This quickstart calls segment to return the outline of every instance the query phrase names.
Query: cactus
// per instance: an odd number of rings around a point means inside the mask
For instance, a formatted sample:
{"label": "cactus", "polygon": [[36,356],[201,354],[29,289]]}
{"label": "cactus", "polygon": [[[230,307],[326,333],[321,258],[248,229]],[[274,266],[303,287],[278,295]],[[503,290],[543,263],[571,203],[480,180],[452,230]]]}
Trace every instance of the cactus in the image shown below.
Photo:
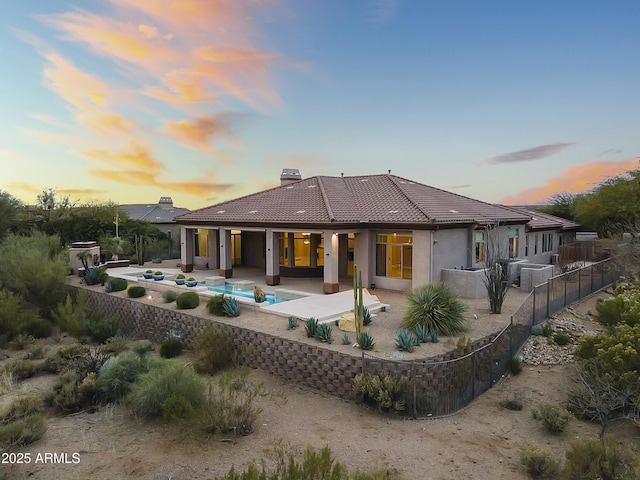
{"label": "cactus", "polygon": [[363,298],[362,275],[360,271],[359,272],[357,266],[354,263],[353,272],[354,307],[354,316],[356,332],[356,336],[359,336],[363,330],[364,324],[364,309]]}
{"label": "cactus", "polygon": [[261,303],[265,301],[266,297],[264,292],[260,287],[256,286],[253,291],[254,299],[256,303]]}
{"label": "cactus", "polygon": [[135,245],[135,257],[138,264],[139,265],[143,265],[144,263],[144,245],[143,236],[141,235],[135,235],[134,243]]}

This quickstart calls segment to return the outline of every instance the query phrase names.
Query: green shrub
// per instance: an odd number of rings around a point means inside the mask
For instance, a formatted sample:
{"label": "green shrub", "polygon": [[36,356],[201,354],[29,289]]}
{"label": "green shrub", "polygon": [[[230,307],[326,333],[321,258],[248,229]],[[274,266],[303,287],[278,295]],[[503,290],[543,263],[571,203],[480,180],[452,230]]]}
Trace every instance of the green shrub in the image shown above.
{"label": "green shrub", "polygon": [[622,316],[626,309],[624,298],[620,295],[615,296],[610,298],[596,303],[597,319],[601,324],[611,327],[619,324],[622,320]]}
{"label": "green shrub", "polygon": [[613,437],[606,436],[601,439],[588,439],[573,443],[566,453],[566,460],[562,479],[571,480],[595,479],[618,480],[640,480],[640,465],[637,458],[619,446],[617,441]]}
{"label": "green shrub", "polygon": [[367,351],[372,350],[375,345],[375,342],[372,336],[369,332],[364,331],[359,334],[357,338],[357,342],[361,349]]}
{"label": "green shrub", "polygon": [[265,397],[269,395],[262,383],[256,385],[248,382],[249,368],[236,371],[224,372],[215,384],[210,387],[207,398],[202,410],[201,425],[207,433],[221,433],[225,434],[232,433],[238,435],[249,435],[253,430],[253,426],[262,409],[254,405],[254,400],[258,397]]}
{"label": "green shrub", "polygon": [[442,283],[418,286],[407,294],[408,307],[402,321],[405,327],[412,330],[422,324],[428,331],[437,333],[441,335],[454,336],[467,330],[467,325],[464,315],[467,308],[465,304],[461,302],[453,290],[449,287]]}
{"label": "green shrub", "polygon": [[115,355],[118,355],[128,349],[129,339],[126,337],[119,335],[114,335],[106,340],[100,349],[104,352],[111,353]]}
{"label": "green shrub", "polygon": [[13,401],[8,410],[1,415],[0,419],[0,423],[5,424],[10,422],[33,414],[42,413],[43,411],[43,407],[41,399],[37,397],[24,397]]}
{"label": "green shrub", "polygon": [[122,278],[115,277],[110,279],[106,286],[107,292],[115,292],[127,290],[128,284],[127,280]]}
{"label": "green shrub", "polygon": [[51,336],[53,330],[53,326],[50,320],[39,316],[33,316],[24,321],[23,331],[27,334],[32,336],[35,338],[47,338]]}
{"label": "green shrub", "polygon": [[194,292],[184,292],[179,295],[176,299],[176,305],[178,309],[193,309],[199,306],[200,298],[198,294]]}
{"label": "green shrub", "polygon": [[10,447],[23,446],[31,444],[42,438],[47,429],[45,420],[43,415],[39,413],[34,413],[0,426],[0,446],[5,447]]}
{"label": "green shrub", "polygon": [[333,340],[332,337],[332,327],[328,324],[324,323],[317,326],[314,338],[319,341],[325,343],[331,344]]}
{"label": "green shrub", "polygon": [[86,291],[79,289],[74,303],[70,295],[67,295],[65,302],[58,305],[52,313],[53,317],[63,331],[65,331],[70,335],[80,340],[84,338],[87,334],[87,320],[88,308],[86,304]]}
{"label": "green shrub", "polygon": [[10,340],[20,332],[20,323],[17,321],[20,307],[20,297],[7,290],[0,290],[0,338],[4,342]]}
{"label": "green shrub", "polygon": [[413,352],[414,348],[417,343],[417,339],[416,338],[411,331],[405,328],[400,328],[397,336],[395,340],[397,346],[399,350],[405,351],[409,353]]}
{"label": "green shrub", "polygon": [[76,343],[68,345],[59,348],[56,354],[50,357],[45,360],[45,369],[51,373],[59,373],[73,368],[75,361],[76,360],[89,354],[89,347],[86,345]]}
{"label": "green shrub", "polygon": [[311,338],[315,337],[318,326],[318,322],[316,318],[314,317],[309,317],[305,322],[305,330],[307,337]]}
{"label": "green shrub", "polygon": [[85,271],[84,276],[84,281],[86,285],[96,285],[100,284],[103,285],[108,281],[108,275],[106,267],[102,266],[103,267],[90,267],[89,271]]}
{"label": "green shrub", "polygon": [[240,314],[240,306],[239,302],[236,298],[230,297],[226,297],[223,308],[226,316],[231,317],[238,317]]}
{"label": "green shrub", "polygon": [[222,325],[212,325],[207,327],[197,334],[194,340],[194,353],[196,358],[194,364],[196,371],[211,374],[215,373],[231,363],[232,357],[234,350],[233,338],[229,327]]}
{"label": "green shrub", "polygon": [[23,350],[29,347],[34,344],[35,340],[31,335],[20,333],[13,338],[9,343],[9,347],[14,350]]}
{"label": "green shrub", "polygon": [[216,316],[225,316],[226,314],[224,308],[225,302],[225,298],[224,293],[220,295],[215,295],[210,298],[206,304],[206,308],[209,313]]}
{"label": "green shrub", "polygon": [[513,375],[517,375],[521,373],[522,371],[522,359],[518,356],[516,355],[511,358],[510,363],[510,370]]}
{"label": "green shrub", "polygon": [[568,345],[571,341],[571,337],[565,332],[556,332],[553,337],[554,341],[557,345],[562,346]]}
{"label": "green shrub", "polygon": [[521,454],[520,459],[527,472],[533,477],[539,479],[555,479],[560,471],[560,463],[551,453],[540,450],[535,447],[531,446],[525,449]]}
{"label": "green shrub", "polygon": [[100,368],[98,376],[98,387],[103,393],[107,400],[118,400],[124,397],[129,391],[132,385],[138,378],[141,374],[146,373],[149,369],[149,363],[144,360],[139,356],[126,352],[111,358]]}
{"label": "green shrub", "polygon": [[136,285],[133,285],[128,288],[127,292],[129,297],[132,298],[139,298],[143,297],[146,293],[146,289],[144,287]]}
{"label": "green shrub", "polygon": [[152,342],[146,339],[143,339],[138,341],[134,344],[132,348],[133,352],[137,354],[138,356],[143,357],[147,354],[153,350]]}
{"label": "green shrub", "polygon": [[533,410],[532,413],[534,418],[543,421],[549,431],[556,433],[564,431],[565,427],[573,416],[565,409],[549,403],[543,403]]}
{"label": "green shrub", "polygon": [[404,376],[400,377],[389,374],[380,375],[376,374],[358,374],[354,379],[353,387],[355,392],[361,396],[366,403],[373,404],[382,412],[398,412],[404,410],[406,405],[404,398],[407,393],[410,386],[409,379]]}
{"label": "green shrub", "polygon": [[179,295],[176,291],[172,290],[165,290],[162,295],[163,299],[168,303],[169,303],[175,302]]}
{"label": "green shrub", "polygon": [[68,370],[60,375],[57,383],[54,387],[53,391],[46,400],[57,412],[63,414],[70,414],[81,410],[97,402],[97,388],[95,382],[95,372],[84,375],[75,370]]}
{"label": "green shrub", "polygon": [[12,370],[15,377],[20,380],[32,377],[37,373],[36,365],[33,361],[29,360],[19,360],[12,366]]}
{"label": "green shrub", "polygon": [[186,419],[194,415],[197,409],[201,407],[205,400],[205,387],[204,383],[197,373],[190,367],[180,365],[171,361],[163,361],[154,366],[149,372],[142,374],[132,387],[126,401],[136,415],[149,419],[161,417],[166,420]]}
{"label": "green shrub", "polygon": [[25,360],[39,360],[44,358],[45,350],[46,349],[42,346],[34,346],[30,347],[27,353],[24,357]]}
{"label": "green shrub", "polygon": [[183,344],[181,340],[175,337],[171,337],[163,340],[161,343],[159,351],[160,356],[164,358],[172,358],[177,357],[181,353],[183,348]]}
{"label": "green shrub", "polygon": [[94,341],[98,343],[103,343],[108,339],[116,335],[120,327],[121,321],[117,315],[113,314],[104,315],[94,314],[89,316],[87,323],[87,327],[89,334]]}
{"label": "green shrub", "polygon": [[546,337],[551,337],[554,333],[552,325],[548,322],[546,322],[542,324],[542,335]]}

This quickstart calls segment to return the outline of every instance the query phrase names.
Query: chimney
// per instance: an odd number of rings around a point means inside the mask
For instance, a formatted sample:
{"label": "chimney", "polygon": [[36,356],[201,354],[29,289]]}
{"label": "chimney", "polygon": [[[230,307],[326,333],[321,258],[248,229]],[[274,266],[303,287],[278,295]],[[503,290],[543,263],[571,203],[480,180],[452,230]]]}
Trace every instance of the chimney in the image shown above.
{"label": "chimney", "polygon": [[164,210],[169,210],[173,208],[173,202],[171,197],[160,197],[160,199],[158,203],[159,207]]}
{"label": "chimney", "polygon": [[282,170],[280,179],[281,183],[281,186],[296,182],[302,179],[299,169],[294,169],[286,168]]}

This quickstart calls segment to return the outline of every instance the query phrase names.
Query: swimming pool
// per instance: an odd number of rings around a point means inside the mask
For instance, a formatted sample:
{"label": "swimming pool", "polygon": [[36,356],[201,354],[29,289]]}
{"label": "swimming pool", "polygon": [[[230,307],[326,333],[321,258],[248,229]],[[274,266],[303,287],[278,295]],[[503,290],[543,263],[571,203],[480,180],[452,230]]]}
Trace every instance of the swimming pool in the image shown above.
{"label": "swimming pool", "polygon": [[[232,295],[253,299],[254,297],[252,290],[240,290],[235,288],[234,284],[230,283],[226,283],[223,285],[206,285],[209,291],[225,294]],[[280,298],[273,294],[266,294],[265,297],[266,300],[270,305],[285,302],[289,299],[284,298]],[[205,283],[199,283],[200,286],[205,286]]]}

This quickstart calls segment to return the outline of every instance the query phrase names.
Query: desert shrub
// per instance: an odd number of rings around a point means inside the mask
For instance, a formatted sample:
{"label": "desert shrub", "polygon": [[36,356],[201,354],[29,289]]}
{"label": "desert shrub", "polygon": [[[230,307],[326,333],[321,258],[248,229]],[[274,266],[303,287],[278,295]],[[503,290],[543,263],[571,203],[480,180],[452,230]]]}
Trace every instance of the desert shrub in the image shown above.
{"label": "desert shrub", "polygon": [[640,290],[636,286],[624,289],[616,289],[617,295],[601,302],[596,303],[596,309],[598,313],[597,320],[604,325],[610,328],[614,327],[620,324],[626,324],[632,326],[640,323]]}
{"label": "desert shrub", "polygon": [[533,477],[537,479],[555,479],[560,471],[560,463],[554,456],[552,453],[540,450],[534,446],[530,446],[521,452],[520,460],[526,471]]}
{"label": "desert shrub", "polygon": [[20,380],[32,377],[37,373],[36,365],[33,361],[29,360],[19,360],[12,366],[12,370],[15,377]]}
{"label": "desert shrub", "polygon": [[226,316],[231,317],[238,317],[240,314],[240,306],[239,302],[236,298],[230,297],[226,297],[223,308]]}
{"label": "desert shrub", "polygon": [[640,466],[637,459],[618,445],[614,438],[605,435],[602,440],[594,438],[575,442],[566,453],[566,460],[562,478],[568,480],[598,479],[613,480],[640,480]]}
{"label": "desert shrub", "polygon": [[398,349],[409,353],[413,352],[414,348],[418,342],[416,338],[413,333],[409,330],[405,328],[400,328],[396,337],[395,341]]}
{"label": "desert shrub", "polygon": [[535,336],[543,336],[543,325],[541,324],[536,324],[531,327],[531,334]]}
{"label": "desert shrub", "polygon": [[171,361],[163,361],[156,365],[146,373],[141,375],[131,389],[126,401],[136,415],[149,419],[161,417],[167,420],[185,419],[191,417],[205,401],[205,388],[204,383],[197,373],[190,367],[180,365]]}
{"label": "desert shrub", "polygon": [[153,350],[152,342],[146,339],[142,339],[135,342],[132,348],[133,352],[137,354],[138,356],[143,357],[147,354]]}
{"label": "desert shrub", "polygon": [[86,292],[80,288],[77,295],[74,303],[70,295],[67,295],[65,302],[58,305],[52,313],[53,317],[62,330],[75,338],[80,339],[84,338],[87,334],[87,320],[88,308],[86,304]]}
{"label": "desert shrub", "polygon": [[200,298],[198,294],[194,292],[184,292],[179,295],[176,299],[176,305],[178,309],[193,309],[199,306]]}
{"label": "desert shrub", "polygon": [[105,285],[108,279],[108,275],[107,270],[105,266],[99,267],[90,267],[90,269],[84,273],[84,281],[86,285],[99,285],[97,284]]}
{"label": "desert shrub", "polygon": [[549,431],[555,433],[562,432],[572,417],[571,413],[565,409],[553,404],[544,403],[539,405],[532,412],[534,418],[543,421]]}
{"label": "desert shrub", "polygon": [[516,355],[511,358],[510,363],[510,370],[513,375],[517,375],[521,373],[522,371],[522,361],[521,357]]}
{"label": "desert shrub", "polygon": [[42,438],[47,429],[45,420],[43,415],[39,413],[34,413],[5,424],[0,425],[0,446],[7,447],[23,446],[31,444]]}
{"label": "desert shrub", "polygon": [[118,355],[128,349],[129,340],[127,337],[120,335],[115,335],[108,338],[104,343],[100,349],[104,352],[111,353],[115,355]]}
{"label": "desert shrub", "polygon": [[9,348],[16,350],[23,350],[30,347],[35,343],[35,339],[31,335],[20,333],[14,337],[9,343]]}
{"label": "desert shrub", "polygon": [[402,321],[405,327],[413,330],[419,325],[423,325],[429,332],[436,332],[441,335],[453,336],[466,331],[467,326],[464,314],[467,308],[465,304],[460,301],[457,295],[451,288],[442,283],[419,286],[407,293],[408,307]]}
{"label": "desert shrub", "polygon": [[43,412],[43,407],[41,399],[37,397],[24,397],[13,401],[7,411],[3,413],[0,419],[0,424],[5,424],[18,419],[26,417],[26,416]]}
{"label": "desert shrub", "polygon": [[523,406],[523,395],[522,391],[517,391],[508,398],[500,402],[500,405],[504,408],[514,411],[518,411],[522,410]]}
{"label": "desert shrub", "polygon": [[20,324],[18,321],[18,316],[21,302],[19,296],[7,290],[0,290],[0,337],[3,341],[3,343],[13,338],[20,330]]}
{"label": "desert shrub", "polygon": [[37,346],[35,345],[30,347],[27,353],[25,354],[24,359],[27,360],[39,360],[44,358],[45,350],[46,349],[42,346]]}
{"label": "desert shrub", "polygon": [[53,391],[47,398],[48,404],[61,414],[70,414],[81,410],[97,402],[97,388],[95,372],[84,375],[75,370],[68,370],[60,375],[57,383],[54,387]]}
{"label": "desert shrub", "polygon": [[309,317],[305,322],[305,330],[307,337],[311,338],[315,337],[316,332],[318,327],[318,322],[316,318],[314,317]]}
{"label": "desert shrub", "polygon": [[133,285],[128,288],[127,292],[129,297],[132,298],[139,298],[143,297],[146,293],[146,289],[144,287],[136,285]]}
{"label": "desert shrub", "polygon": [[61,347],[54,355],[46,359],[45,364],[45,369],[51,373],[58,373],[72,368],[75,360],[89,354],[89,347],[86,345],[75,343]]}
{"label": "desert shrub", "polygon": [[560,346],[564,346],[569,344],[571,341],[571,337],[565,332],[558,332],[554,334],[553,339],[556,344]]}
{"label": "desert shrub", "polygon": [[206,304],[206,308],[209,313],[216,316],[225,316],[226,314],[224,308],[225,302],[225,298],[224,293],[220,295],[215,295],[210,298]]}
{"label": "desert shrub", "polygon": [[129,391],[131,386],[138,378],[143,373],[149,371],[149,363],[139,356],[126,352],[111,358],[100,368],[98,375],[97,382],[98,387],[104,395],[107,400],[118,400],[124,397]]}
{"label": "desert shrub", "polygon": [[35,338],[47,338],[52,335],[53,327],[51,321],[45,318],[35,315],[36,316],[31,316],[24,321],[23,332]]}
{"label": "desert shrub", "polygon": [[231,331],[226,325],[211,325],[202,330],[194,339],[194,353],[196,358],[194,364],[196,372],[213,374],[231,363],[234,347]]}
{"label": "desert shrub", "polygon": [[259,466],[254,461],[243,472],[237,472],[233,466],[225,476],[216,476],[214,480],[256,480],[277,479],[296,480],[319,479],[346,480],[391,480],[396,477],[390,471],[377,469],[365,472],[356,471],[350,473],[345,465],[335,460],[329,447],[325,446],[319,452],[309,446],[305,451],[302,461],[298,461],[290,454],[288,459],[283,456],[279,459],[277,467],[274,471],[268,471],[265,462],[261,462]]}
{"label": "desert shrub", "polygon": [[107,292],[115,292],[127,290],[128,284],[127,280],[122,278],[115,277],[110,279],[106,286]]}
{"label": "desert shrub", "polygon": [[0,282],[4,288],[23,298],[28,302],[37,306],[42,315],[49,318],[52,311],[65,298],[67,291],[67,278],[69,270],[69,257],[67,252],[63,251],[59,237],[46,235],[36,231],[27,236],[15,235],[9,235],[0,245],[0,258],[2,258],[2,267],[0,271]]}
{"label": "desert shrub", "polygon": [[377,374],[358,374],[354,379],[353,387],[355,392],[361,396],[366,403],[373,404],[382,412],[398,412],[404,410],[406,405],[404,398],[407,393],[410,386],[409,378],[402,376],[394,376],[390,374],[379,375]]}
{"label": "desert shrub", "polygon": [[87,329],[89,334],[94,341],[100,343],[104,343],[107,339],[116,335],[120,327],[121,321],[120,317],[114,314],[101,315],[99,314],[94,314],[89,316],[87,323]]}
{"label": "desert shrub", "polygon": [[332,327],[328,324],[324,323],[317,326],[314,338],[319,341],[325,343],[331,344],[333,340],[332,337]]}
{"label": "desert shrub", "polygon": [[269,395],[263,383],[253,384],[248,380],[250,371],[247,367],[243,369],[225,372],[221,375],[216,383],[210,386],[207,398],[202,410],[200,423],[206,432],[213,433],[232,433],[238,435],[249,435],[253,430],[253,426],[258,416],[262,412],[262,408],[255,406],[254,401],[257,397],[265,397]]}
{"label": "desert shrub", "polygon": [[546,337],[550,337],[554,334],[553,328],[550,322],[546,322],[542,324],[542,335]]}
{"label": "desert shrub", "polygon": [[160,345],[159,352],[160,356],[164,358],[172,358],[177,357],[181,353],[183,348],[183,344],[181,340],[175,337],[171,337],[163,340]]}
{"label": "desert shrub", "polygon": [[375,342],[372,335],[368,332],[365,331],[360,333],[357,338],[357,341],[361,349],[367,351],[372,350],[375,345]]}
{"label": "desert shrub", "polygon": [[175,302],[179,295],[176,291],[172,290],[165,290],[162,295],[163,299],[168,303],[169,303]]}

